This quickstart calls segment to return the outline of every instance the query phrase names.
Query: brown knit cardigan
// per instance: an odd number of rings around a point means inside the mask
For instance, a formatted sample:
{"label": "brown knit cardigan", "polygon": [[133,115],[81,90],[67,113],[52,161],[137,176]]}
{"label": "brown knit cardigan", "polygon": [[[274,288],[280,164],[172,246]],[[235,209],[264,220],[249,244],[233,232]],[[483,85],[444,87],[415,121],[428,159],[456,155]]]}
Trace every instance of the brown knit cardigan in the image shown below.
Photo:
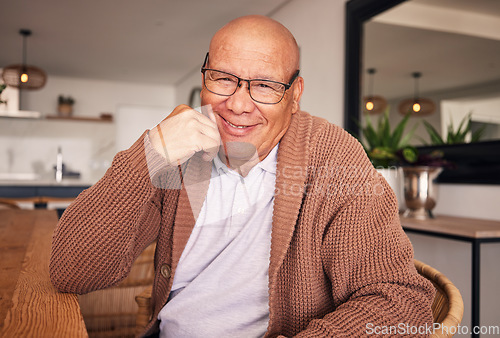
{"label": "brown knit cardigan", "polygon": [[[269,323],[266,337],[285,336],[320,337],[365,337],[368,328],[403,325],[420,326],[432,324],[430,305],[434,294],[433,286],[417,273],[413,264],[413,249],[399,222],[396,198],[384,179],[375,171],[358,142],[341,128],[303,112],[293,115],[290,127],[280,142],[278,157],[269,270]],[[158,172],[155,177],[162,175],[168,186],[158,188],[151,184],[146,161],[143,135],[131,148],[116,155],[110,168],[100,181],[80,194],[63,215],[54,234],[50,266],[51,281],[61,292],[84,293],[116,284],[126,277],[134,260],[148,244],[157,239],[153,293],[154,316],[147,329],[147,335],[158,330],[157,314],[166,303],[179,259],[189,237],[204,198],[203,190],[208,186],[209,167],[194,159],[182,167],[183,176]],[[186,192],[187,180],[207,182],[199,192],[197,202]],[[177,189],[171,182],[182,179],[182,189]],[[159,271],[171,270],[170,276]]]}

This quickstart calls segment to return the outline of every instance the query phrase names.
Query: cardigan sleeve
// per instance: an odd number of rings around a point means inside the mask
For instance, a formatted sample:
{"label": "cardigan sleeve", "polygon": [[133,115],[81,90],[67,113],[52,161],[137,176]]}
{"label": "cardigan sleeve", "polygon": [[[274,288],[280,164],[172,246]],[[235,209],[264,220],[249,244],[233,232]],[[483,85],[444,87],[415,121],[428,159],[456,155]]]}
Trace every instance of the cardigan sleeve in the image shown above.
{"label": "cardigan sleeve", "polygon": [[50,278],[55,287],[61,291],[81,294],[116,284],[126,277],[134,260],[157,236],[159,230],[164,190],[157,188],[152,184],[145,152],[153,150],[144,147],[146,132],[130,148],[115,155],[111,166],[103,177],[94,185],[81,193],[63,214],[54,233],[50,263]]}
{"label": "cardigan sleeve", "polygon": [[369,336],[376,333],[389,333],[384,336],[402,336],[413,333],[418,330],[419,336],[425,336],[432,327],[433,320],[431,310],[434,291],[433,285],[416,272],[413,261],[413,249],[400,224],[395,195],[381,175],[371,168],[365,180],[336,214],[327,229],[323,240],[321,252],[324,269],[331,283],[334,311],[327,314],[322,318],[312,320],[304,331],[297,336],[306,337],[354,337]]}

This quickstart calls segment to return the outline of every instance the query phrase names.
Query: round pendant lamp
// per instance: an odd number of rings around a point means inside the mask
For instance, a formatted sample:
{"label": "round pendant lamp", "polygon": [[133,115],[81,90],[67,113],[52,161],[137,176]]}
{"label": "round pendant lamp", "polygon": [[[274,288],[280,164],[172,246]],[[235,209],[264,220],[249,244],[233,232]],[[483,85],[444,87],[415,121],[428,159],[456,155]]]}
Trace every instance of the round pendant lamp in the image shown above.
{"label": "round pendant lamp", "polygon": [[23,51],[22,64],[16,64],[7,66],[3,68],[2,78],[5,84],[9,86],[21,89],[35,90],[44,87],[47,79],[46,73],[41,69],[37,67],[26,64],[27,54],[27,45],[26,41],[27,37],[31,35],[31,30],[25,29],[21,29],[19,33],[23,36]]}
{"label": "round pendant lamp", "polygon": [[400,114],[405,115],[409,113],[415,116],[425,116],[430,115],[434,112],[436,107],[434,102],[432,100],[425,98],[421,98],[419,95],[419,91],[418,80],[423,75],[419,72],[413,72],[412,76],[415,82],[414,89],[415,87],[414,97],[401,101],[398,107]]}
{"label": "round pendant lamp", "polygon": [[377,95],[373,95],[374,79],[374,75],[376,72],[376,68],[371,68],[367,70],[368,74],[368,87],[367,96],[363,97],[363,109],[366,114],[374,115],[382,113],[386,109],[387,105],[387,101],[384,97]]}

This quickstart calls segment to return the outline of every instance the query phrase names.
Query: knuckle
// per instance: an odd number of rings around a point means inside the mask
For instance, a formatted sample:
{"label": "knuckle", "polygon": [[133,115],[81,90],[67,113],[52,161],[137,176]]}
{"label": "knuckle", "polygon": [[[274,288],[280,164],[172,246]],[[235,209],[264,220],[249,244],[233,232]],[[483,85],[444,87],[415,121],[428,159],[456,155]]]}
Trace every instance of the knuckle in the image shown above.
{"label": "knuckle", "polygon": [[190,129],[197,129],[198,127],[198,123],[195,119],[189,118],[191,119],[186,120],[186,127]]}

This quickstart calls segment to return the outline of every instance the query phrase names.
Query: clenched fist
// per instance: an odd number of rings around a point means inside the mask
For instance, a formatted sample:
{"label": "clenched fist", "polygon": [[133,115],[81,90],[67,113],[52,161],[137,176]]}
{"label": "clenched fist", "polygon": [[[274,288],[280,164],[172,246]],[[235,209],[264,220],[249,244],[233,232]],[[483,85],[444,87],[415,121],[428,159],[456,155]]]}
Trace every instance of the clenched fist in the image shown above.
{"label": "clenched fist", "polygon": [[208,117],[186,105],[178,105],[173,112],[149,132],[150,141],[155,150],[165,158],[169,165],[176,165],[181,164],[189,159],[197,152],[203,151],[202,159],[210,161],[217,155],[221,140],[214,116],[210,106],[204,107],[207,112]]}

